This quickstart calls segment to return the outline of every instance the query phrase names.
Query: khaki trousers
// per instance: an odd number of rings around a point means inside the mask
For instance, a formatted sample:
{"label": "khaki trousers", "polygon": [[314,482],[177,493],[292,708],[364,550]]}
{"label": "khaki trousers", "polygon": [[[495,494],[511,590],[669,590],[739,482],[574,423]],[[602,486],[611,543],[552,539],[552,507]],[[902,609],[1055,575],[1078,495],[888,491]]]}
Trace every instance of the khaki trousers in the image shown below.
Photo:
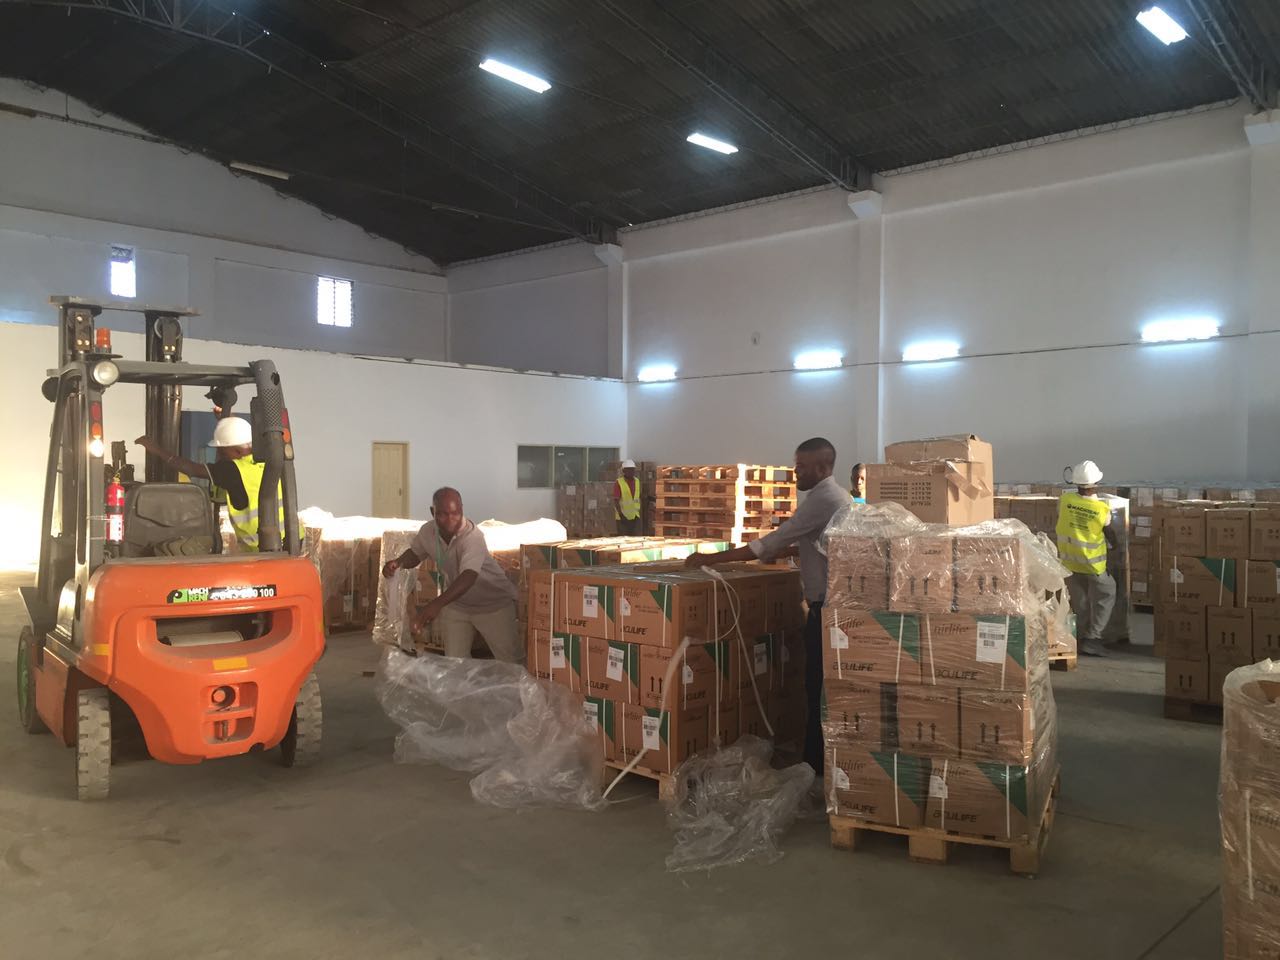
{"label": "khaki trousers", "polygon": [[464,611],[451,604],[443,609],[436,621],[438,636],[447,656],[459,658],[470,658],[476,631],[482,635],[496,659],[519,664],[525,663],[525,647],[519,634],[515,603],[511,602],[493,610],[480,612]]}

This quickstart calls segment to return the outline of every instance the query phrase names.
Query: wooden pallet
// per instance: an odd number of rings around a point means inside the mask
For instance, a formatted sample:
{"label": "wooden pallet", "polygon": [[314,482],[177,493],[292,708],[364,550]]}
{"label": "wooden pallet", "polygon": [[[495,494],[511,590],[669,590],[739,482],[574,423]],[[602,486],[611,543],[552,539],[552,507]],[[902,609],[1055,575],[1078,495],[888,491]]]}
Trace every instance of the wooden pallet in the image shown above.
{"label": "wooden pallet", "polygon": [[[629,772],[634,775],[657,782],[659,800],[664,802],[674,798],[675,792],[676,780],[671,774],[649,770],[642,767],[636,767]],[[603,773],[603,787],[607,788],[626,766],[624,762],[606,761]]]}
{"label": "wooden pallet", "polygon": [[1078,667],[1078,653],[1051,653],[1049,657],[1050,665],[1051,669],[1063,671],[1075,671]]}
{"label": "wooden pallet", "polygon": [[1168,697],[1164,697],[1164,716],[1169,719],[1218,725],[1222,725],[1222,705],[1216,704],[1200,703]]}
{"label": "wooden pallet", "polygon": [[1131,610],[1135,612],[1149,614],[1153,613],[1153,603],[1135,602],[1131,604]]}
{"label": "wooden pallet", "polygon": [[704,511],[731,514],[754,514],[777,513],[790,514],[796,509],[795,499],[786,497],[765,498],[723,497],[716,495],[708,495],[684,493],[661,494],[655,498],[655,508],[659,510],[681,510]]}
{"label": "wooden pallet", "polygon": [[771,530],[763,529],[666,523],[660,520],[655,520],[655,536],[662,538],[697,539],[746,543],[764,536]]}
{"label": "wooden pallet", "polygon": [[776,483],[795,483],[794,469],[787,467],[744,464],[726,464],[724,465],[674,465],[658,466],[657,471],[658,482],[673,480],[742,481],[757,483],[769,482]]}
{"label": "wooden pallet", "polygon": [[853,818],[833,815],[829,816],[832,847],[849,851],[856,850],[859,834],[867,832],[887,833],[908,837],[908,853],[911,860],[924,863],[946,864],[948,845],[954,843],[1007,849],[1012,873],[1034,877],[1038,872],[1056,814],[1057,799],[1060,789],[1060,773],[1055,773],[1038,829],[1033,837],[1009,840],[993,837],[970,836],[927,827],[906,828],[870,823]]}

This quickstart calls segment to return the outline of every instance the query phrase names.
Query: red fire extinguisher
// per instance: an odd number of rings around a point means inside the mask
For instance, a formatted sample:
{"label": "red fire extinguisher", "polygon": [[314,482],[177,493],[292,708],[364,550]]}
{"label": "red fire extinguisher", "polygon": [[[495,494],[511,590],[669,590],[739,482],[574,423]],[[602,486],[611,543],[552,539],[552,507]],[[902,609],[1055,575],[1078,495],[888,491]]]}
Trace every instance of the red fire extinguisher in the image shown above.
{"label": "red fire extinguisher", "polygon": [[107,541],[120,544],[123,540],[125,489],[117,474],[106,487]]}

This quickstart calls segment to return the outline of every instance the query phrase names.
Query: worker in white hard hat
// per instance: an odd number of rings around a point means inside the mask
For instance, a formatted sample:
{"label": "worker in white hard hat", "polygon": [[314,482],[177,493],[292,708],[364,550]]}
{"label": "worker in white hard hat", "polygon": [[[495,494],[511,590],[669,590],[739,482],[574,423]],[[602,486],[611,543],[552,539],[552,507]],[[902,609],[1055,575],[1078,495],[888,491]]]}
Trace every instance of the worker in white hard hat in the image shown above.
{"label": "worker in white hard hat", "polygon": [[1104,475],[1094,461],[1086,460],[1064,470],[1064,480],[1076,487],[1076,491],[1067,491],[1061,496],[1056,530],[1059,558],[1070,574],[1066,582],[1077,627],[1078,653],[1090,656],[1106,656],[1102,635],[1110,619],[1116,598],[1116,582],[1107,571],[1108,544],[1114,542],[1110,506],[1098,496],[1098,486]]}
{"label": "worker in white hard hat", "polygon": [[[259,548],[258,529],[258,502],[265,465],[254,460],[252,453],[253,434],[251,424],[241,417],[226,416],[217,422],[210,447],[216,449],[216,459],[211,465],[192,461],[165,450],[152,438],[144,436],[137,439],[137,444],[188,476],[209,476],[214,499],[227,503],[228,515],[242,551],[257,552]],[[279,492],[281,530],[284,523],[283,497]]]}
{"label": "worker in white hard hat", "polygon": [[612,490],[619,536],[639,536],[643,534],[642,515],[642,497],[641,484],[636,474],[637,470],[635,462],[631,458],[621,462],[621,474],[614,483]]}

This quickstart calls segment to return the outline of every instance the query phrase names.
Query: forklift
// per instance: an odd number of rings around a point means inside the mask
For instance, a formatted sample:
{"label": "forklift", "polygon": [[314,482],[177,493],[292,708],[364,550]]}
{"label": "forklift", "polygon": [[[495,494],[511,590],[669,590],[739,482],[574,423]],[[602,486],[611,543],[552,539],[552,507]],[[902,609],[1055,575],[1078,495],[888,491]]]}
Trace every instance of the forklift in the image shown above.
{"label": "forklift", "polygon": [[[272,360],[256,360],[241,368],[184,363],[182,321],[198,315],[190,309],[52,296],[59,325],[58,363],[41,388],[53,407],[36,584],[21,590],[30,624],[20,632],[17,655],[17,699],[22,726],[30,733],[50,731],[75,751],[77,796],[84,801],[109,795],[113,723],[135,718],[151,758],[181,765],[276,748],[285,767],[308,764],[319,754],[323,712],[314,668],[324,650],[321,585],[315,566],[302,555],[291,432],[278,373]],[[236,388],[252,387],[253,458],[265,467],[259,496],[259,552],[224,552],[216,505],[202,485],[182,481],[164,458],[147,453],[143,480],[135,480],[123,443],[113,443],[110,461],[103,432],[104,399],[130,383],[144,387],[146,431],[168,451],[178,450],[183,387],[205,388],[225,414],[236,400]],[[145,360],[131,360],[112,353],[110,331],[94,325],[103,310],[140,313],[144,316]]]}

